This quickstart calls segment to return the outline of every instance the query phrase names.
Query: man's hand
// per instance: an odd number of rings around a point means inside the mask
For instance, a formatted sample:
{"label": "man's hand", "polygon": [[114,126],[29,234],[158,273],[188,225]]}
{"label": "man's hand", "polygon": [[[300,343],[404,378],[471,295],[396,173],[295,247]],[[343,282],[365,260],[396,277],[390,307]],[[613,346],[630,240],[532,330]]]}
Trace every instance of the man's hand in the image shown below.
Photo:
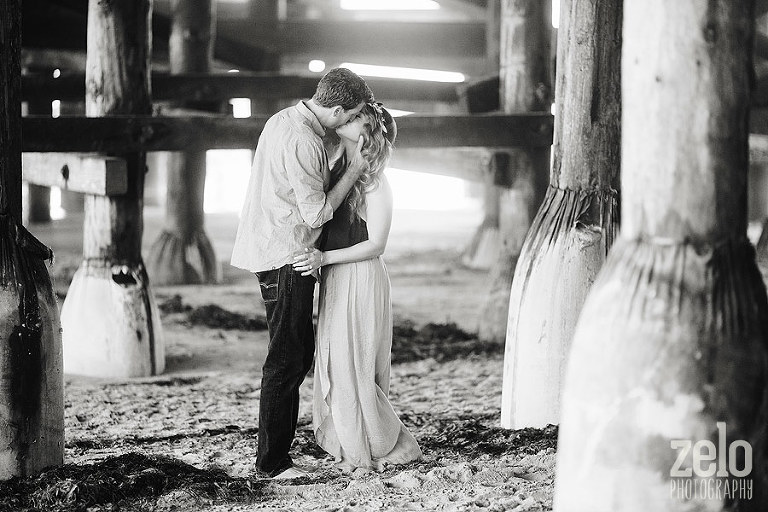
{"label": "man's hand", "polygon": [[324,263],[324,253],[316,248],[305,248],[303,253],[295,255],[293,259],[293,267],[295,271],[300,272],[302,276],[307,276],[312,274],[318,270]]}

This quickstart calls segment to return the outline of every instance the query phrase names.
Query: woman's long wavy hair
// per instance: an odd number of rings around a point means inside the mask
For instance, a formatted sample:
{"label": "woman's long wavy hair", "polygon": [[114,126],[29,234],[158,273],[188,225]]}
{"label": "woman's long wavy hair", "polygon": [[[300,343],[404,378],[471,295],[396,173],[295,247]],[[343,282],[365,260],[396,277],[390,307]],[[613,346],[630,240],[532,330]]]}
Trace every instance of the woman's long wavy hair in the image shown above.
{"label": "woman's long wavy hair", "polygon": [[[358,216],[365,204],[365,194],[379,186],[382,171],[386,168],[392,153],[397,128],[394,120],[388,111],[379,105],[370,103],[365,105],[361,111],[361,115],[365,118],[363,133],[364,140],[361,152],[367,166],[351,189],[346,199],[353,219]],[[334,172],[342,172],[346,167],[347,162],[345,157],[340,164],[334,167]]]}

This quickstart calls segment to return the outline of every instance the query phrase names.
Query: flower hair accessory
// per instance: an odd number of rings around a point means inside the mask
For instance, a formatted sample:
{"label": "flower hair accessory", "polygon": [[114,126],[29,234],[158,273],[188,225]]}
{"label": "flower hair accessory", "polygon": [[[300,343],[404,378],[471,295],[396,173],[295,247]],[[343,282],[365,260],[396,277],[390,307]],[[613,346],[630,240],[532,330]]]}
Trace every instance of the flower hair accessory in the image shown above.
{"label": "flower hair accessory", "polygon": [[372,102],[367,104],[369,105],[373,111],[376,119],[380,126],[383,133],[387,134],[388,132],[385,121],[385,118],[383,110],[383,104],[380,102]]}

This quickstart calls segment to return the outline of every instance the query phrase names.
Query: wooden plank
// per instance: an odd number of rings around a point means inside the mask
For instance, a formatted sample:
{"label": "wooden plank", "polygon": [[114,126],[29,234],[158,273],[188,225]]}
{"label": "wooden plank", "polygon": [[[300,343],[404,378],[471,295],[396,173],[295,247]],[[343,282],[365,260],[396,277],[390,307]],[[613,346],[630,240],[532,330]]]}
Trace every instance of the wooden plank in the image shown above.
{"label": "wooden plank", "polygon": [[466,22],[384,22],[320,20],[300,20],[284,21],[275,26],[271,24],[255,23],[249,19],[234,20],[218,20],[216,32],[222,36],[249,42],[255,46],[279,48],[282,55],[302,55],[314,52],[321,59],[325,55],[342,55],[348,58],[364,56],[370,59],[390,58],[401,59],[405,56],[418,55],[427,58],[447,57],[452,59],[471,58],[483,58],[485,54],[485,20]]}
{"label": "wooden plank", "polygon": [[[24,32],[23,37],[24,48],[45,48],[66,49],[84,52],[86,48],[87,26],[87,2],[80,0],[57,1],[53,2],[41,0],[24,0],[23,5]],[[234,34],[234,37],[218,37],[214,51],[214,58],[244,69],[257,70],[268,69],[263,66],[272,58],[271,53],[253,44],[249,40]],[[167,54],[170,31],[170,14],[153,13],[152,25],[153,52],[155,57]]]}
{"label": "wooden plank", "polygon": [[[143,116],[122,116],[95,118],[79,117],[66,117],[52,118],[32,116],[22,119],[23,139],[23,150],[31,152],[94,152],[103,153],[139,151],[179,151],[192,147],[200,149],[253,149],[268,117],[236,118],[212,115],[183,118]],[[414,147],[546,147],[552,143],[553,117],[547,113],[439,116],[407,116],[398,118],[398,138],[395,145],[399,148]]]}
{"label": "wooden plank", "polygon": [[[22,67],[29,69],[38,69],[42,68],[49,69],[61,68],[74,72],[84,73],[85,69],[86,55],[84,51],[73,50],[53,49],[22,48]],[[84,98],[84,85],[83,88],[80,98]],[[22,89],[25,80],[23,77],[22,82]]]}
{"label": "wooden plank", "polygon": [[[24,181],[31,184],[96,195],[121,195],[127,190],[127,166],[124,159],[93,154],[61,153],[34,153],[24,152],[22,161]],[[453,148],[447,149],[398,148],[393,154],[390,166],[405,170],[458,178],[470,181],[483,182],[488,155],[486,150],[482,149]],[[512,182],[508,178],[505,183]]]}
{"label": "wooden plank", "polygon": [[768,135],[768,108],[753,108],[750,110],[749,123],[749,133],[763,135]]}
{"label": "wooden plank", "polygon": [[488,151],[480,149],[465,149],[461,148],[445,149],[398,148],[393,153],[389,165],[394,168],[443,176],[459,178],[470,181],[480,182],[484,181],[487,165]]}
{"label": "wooden plank", "polygon": [[22,167],[23,179],[29,183],[49,187],[58,187],[64,190],[106,196],[123,195],[127,190],[127,165],[125,160],[121,158],[69,153],[32,153],[24,152],[22,156]]}
{"label": "wooden plank", "polygon": [[496,114],[437,116],[409,116],[398,118],[398,137],[395,147],[486,147],[490,148],[529,147],[546,147],[552,144],[553,116],[548,113],[527,113],[525,114]]}
{"label": "wooden plank", "polygon": [[[175,75],[152,73],[152,94],[155,101],[173,100],[177,101],[214,101],[240,97],[253,97],[263,99],[292,99],[309,98],[314,94],[320,75],[289,75],[273,73],[180,74]],[[376,78],[371,77],[366,80],[379,100],[454,102],[458,101],[457,84],[411,80]],[[64,74],[57,78],[47,75],[27,75],[22,78],[22,95],[25,100],[77,100],[85,97],[85,79],[83,74]]]}

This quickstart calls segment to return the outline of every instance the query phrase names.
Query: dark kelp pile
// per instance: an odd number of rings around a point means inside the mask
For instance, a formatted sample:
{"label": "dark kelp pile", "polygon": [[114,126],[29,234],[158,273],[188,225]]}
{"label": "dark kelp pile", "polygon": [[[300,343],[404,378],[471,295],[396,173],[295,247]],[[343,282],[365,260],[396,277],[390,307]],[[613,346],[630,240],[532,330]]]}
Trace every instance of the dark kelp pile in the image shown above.
{"label": "dark kelp pile", "polygon": [[435,323],[429,323],[417,329],[411,320],[400,320],[396,318],[393,329],[392,360],[393,364],[433,358],[437,361],[441,362],[463,358],[472,355],[492,356],[503,353],[504,347],[502,343],[480,341],[475,334],[468,333],[460,328],[454,323],[441,324]]}
{"label": "dark kelp pile", "polygon": [[191,326],[202,326],[210,328],[230,330],[257,331],[267,329],[266,317],[256,316],[251,317],[238,313],[229,311],[215,304],[209,304],[197,307],[193,307],[183,303],[181,296],[177,294],[161,303],[157,306],[163,314],[184,314],[186,322]]}
{"label": "dark kelp pile", "polygon": [[175,490],[182,490],[199,501],[217,502],[251,502],[258,499],[265,484],[263,481],[233,478],[218,469],[200,469],[170,457],[152,456],[136,453],[127,453],[90,465],[67,465],[46,471],[37,476],[0,483],[0,511],[42,510],[56,512],[83,511],[93,506],[108,509],[153,510],[159,496]]}
{"label": "dark kelp pile", "polygon": [[[454,323],[430,323],[417,328],[413,321],[395,318],[393,329],[392,360],[393,364],[433,358],[439,362],[458,359],[473,355],[482,356],[490,356],[502,354],[504,349],[503,344],[478,340],[476,335],[463,330]],[[211,304],[195,307],[184,303],[181,296],[177,294],[158,304],[160,310],[164,315],[183,314],[183,322],[191,326],[201,326],[218,329],[252,331],[267,330],[266,318],[260,315],[251,317],[238,313],[229,311],[217,305]]]}
{"label": "dark kelp pile", "polygon": [[544,450],[556,448],[558,429],[557,425],[549,425],[542,429],[530,428],[511,430],[495,426],[498,422],[498,414],[474,415],[438,415],[430,413],[421,413],[403,412],[400,417],[404,424],[413,430],[423,451],[432,453],[443,452],[457,453],[472,459],[485,454],[492,455],[514,454],[519,455],[535,454]]}

